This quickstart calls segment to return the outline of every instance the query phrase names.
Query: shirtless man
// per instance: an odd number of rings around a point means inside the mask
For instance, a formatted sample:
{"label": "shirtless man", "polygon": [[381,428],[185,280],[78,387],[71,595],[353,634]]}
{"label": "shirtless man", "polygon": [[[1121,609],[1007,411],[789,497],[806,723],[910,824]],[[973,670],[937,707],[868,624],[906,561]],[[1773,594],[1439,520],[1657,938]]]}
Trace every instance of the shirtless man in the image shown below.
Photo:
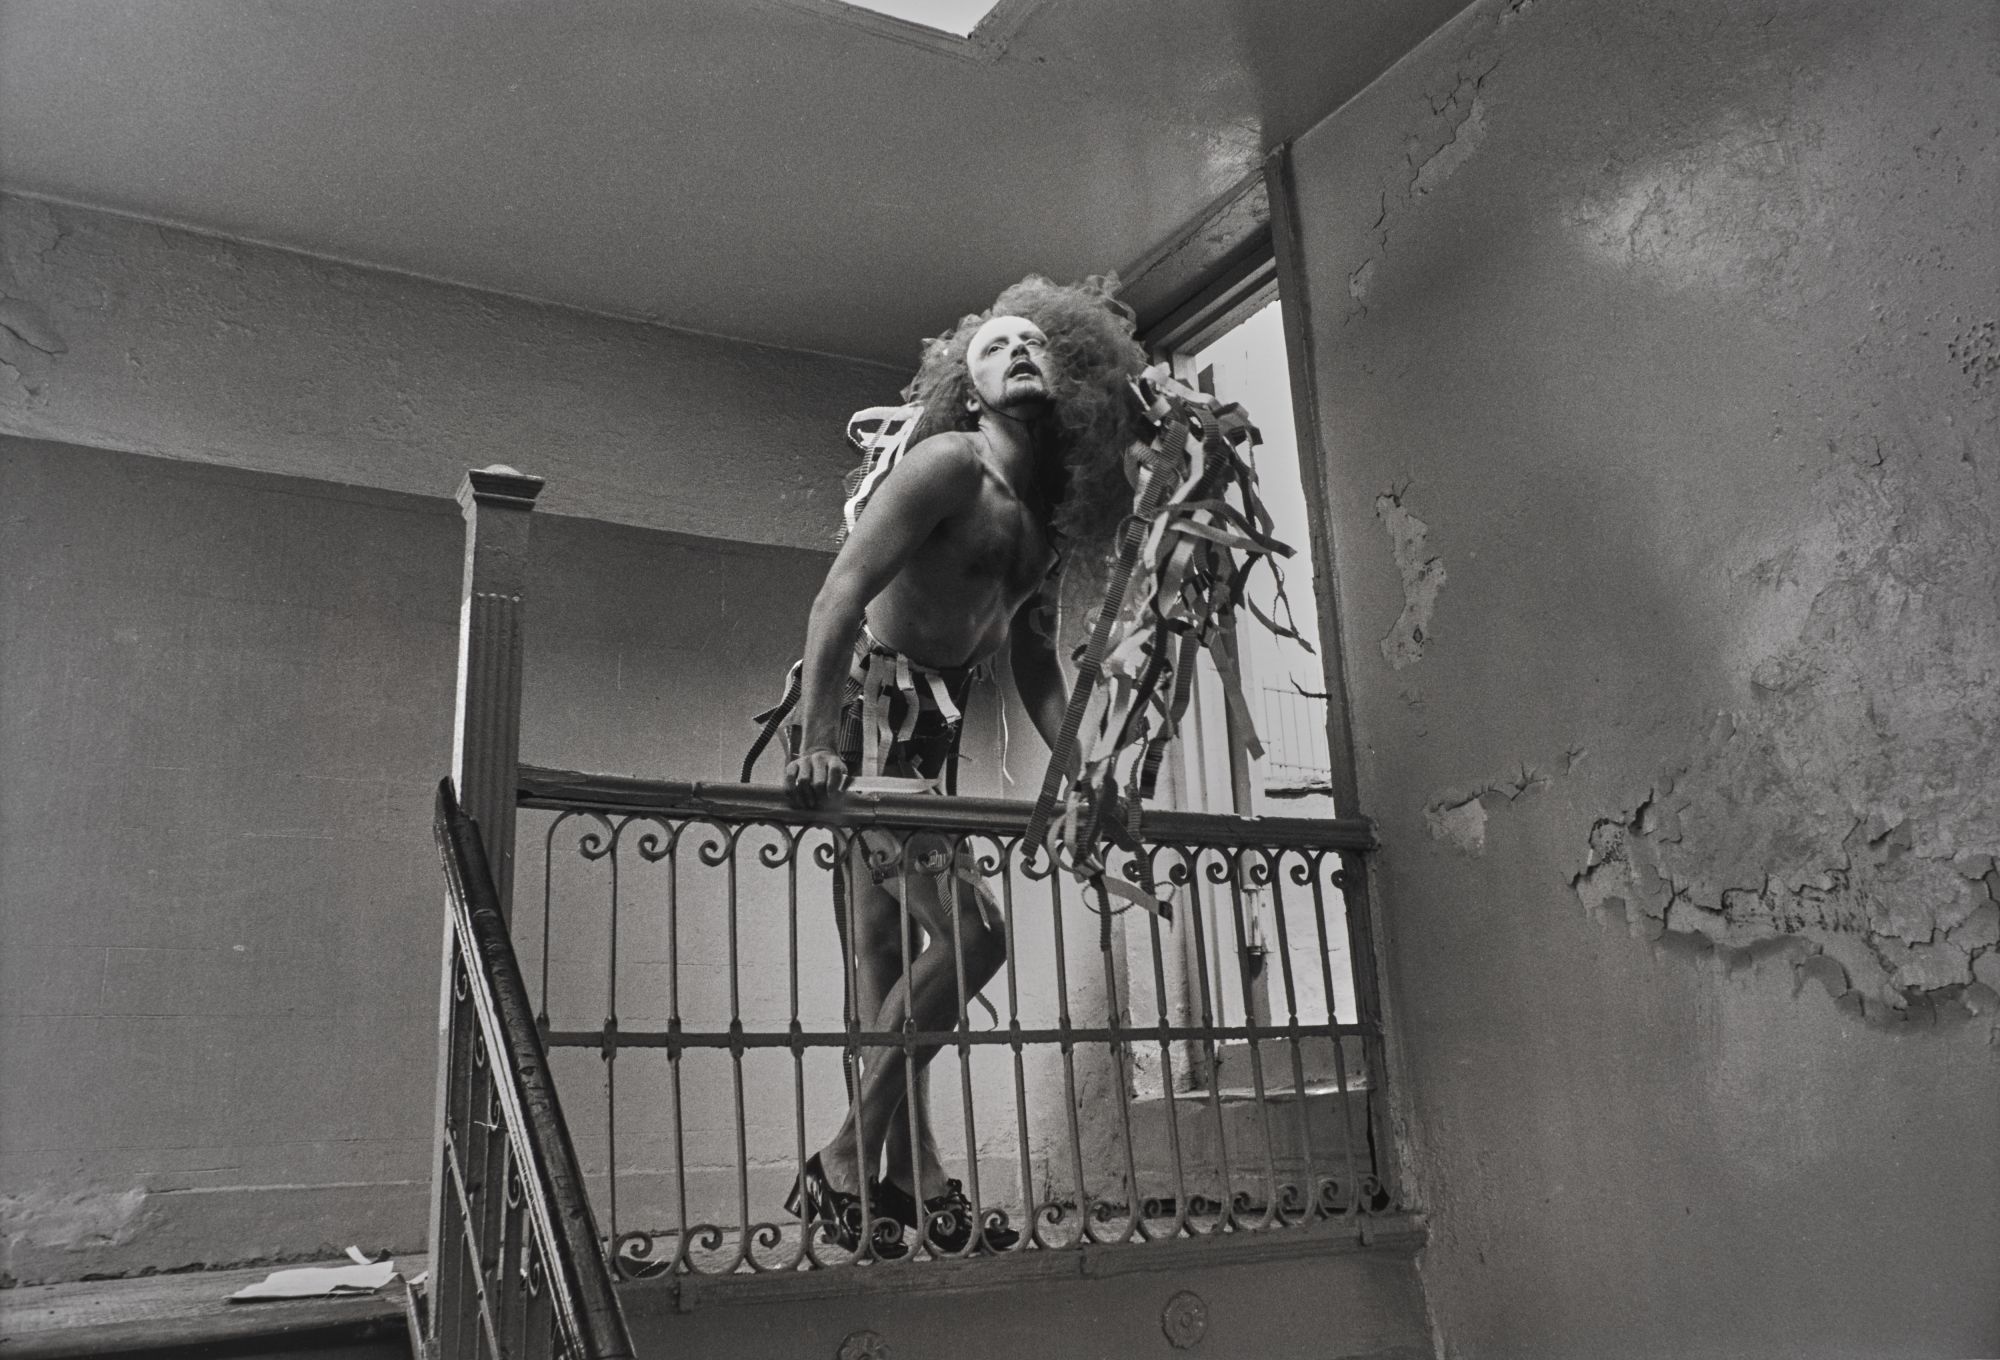
{"label": "shirtless man", "polygon": [[[1126,320],[1105,295],[1031,280],[1010,290],[968,339],[958,380],[946,390],[960,410],[927,413],[931,425],[956,424],[916,443],[874,491],[845,541],[811,609],[804,655],[797,753],[784,772],[792,801],[813,808],[837,800],[858,764],[857,679],[871,661],[893,667],[899,658],[941,682],[957,704],[973,667],[1006,650],[1018,692],[1044,742],[1055,744],[1067,703],[1052,637],[1029,621],[1057,559],[1058,526],[1085,522],[1064,500],[1086,486],[1103,491],[1105,450],[1065,432],[1056,404],[1078,388],[1052,354],[1051,339],[1035,321],[1000,309],[1032,284],[1080,299],[1103,314],[1087,319],[1082,349],[1097,346],[1088,382],[1104,412],[1142,358]],[[858,845],[846,871],[853,908],[857,1017],[863,1029],[945,1031],[1006,960],[1006,942],[997,911],[978,887],[946,871],[869,873],[865,847]],[[974,1236],[970,1204],[940,1163],[920,1084],[912,1149],[903,1051],[885,1047],[865,1052],[858,1097],[840,1128],[807,1164],[793,1206],[849,1249],[859,1245],[858,1196],[867,1175],[871,1216],[924,1227],[935,1250],[960,1252]],[[934,778],[957,738],[928,712],[911,741],[888,747],[886,773]],[[928,938],[903,976],[903,913],[896,896],[908,884],[910,918]],[[995,1222],[981,1235],[985,1245],[1002,1250],[1019,1236]],[[875,1228],[877,1255],[901,1255],[907,1248]],[[1115,471],[1122,444],[1102,438]],[[1096,422],[1102,430],[1122,429],[1112,415]],[[918,1075],[936,1050],[917,1051]],[[872,1180],[886,1150],[887,1177]],[[968,994],[957,991],[961,966]],[[1080,350],[1066,335],[1065,354]]]}

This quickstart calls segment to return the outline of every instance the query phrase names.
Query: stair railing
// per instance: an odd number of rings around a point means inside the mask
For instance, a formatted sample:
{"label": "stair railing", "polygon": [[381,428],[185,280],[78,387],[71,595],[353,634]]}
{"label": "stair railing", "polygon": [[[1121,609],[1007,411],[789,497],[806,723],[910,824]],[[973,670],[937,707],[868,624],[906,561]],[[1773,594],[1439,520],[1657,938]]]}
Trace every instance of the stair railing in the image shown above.
{"label": "stair railing", "polygon": [[429,1317],[432,1356],[563,1357],[567,1360],[615,1360],[635,1354],[609,1276],[597,1228],[477,828],[465,815],[447,779],[437,791],[435,831],[446,877],[451,927],[448,967],[446,1097],[439,1177],[445,1197],[442,1238],[433,1244]]}
{"label": "stair railing", "polygon": [[452,773],[437,791],[436,832],[448,887],[440,994],[438,1078],[430,1236],[431,1281],[419,1322],[426,1360],[471,1357],[562,1357],[566,1360],[617,1360],[634,1354],[611,1284],[604,1251],[509,934],[529,514],[544,483],[497,465],[468,473],[457,495],[467,521]]}

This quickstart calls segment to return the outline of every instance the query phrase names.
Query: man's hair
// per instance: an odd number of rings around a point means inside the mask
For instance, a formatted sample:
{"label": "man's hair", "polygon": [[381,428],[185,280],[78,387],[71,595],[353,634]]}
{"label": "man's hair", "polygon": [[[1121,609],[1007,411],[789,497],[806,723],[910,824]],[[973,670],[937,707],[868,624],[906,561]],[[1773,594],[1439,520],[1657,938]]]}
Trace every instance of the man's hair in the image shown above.
{"label": "man's hair", "polygon": [[1062,285],[1033,274],[1004,290],[986,312],[964,316],[953,330],[927,341],[918,373],[904,392],[905,400],[925,406],[912,440],[945,431],[976,429],[979,416],[966,405],[973,392],[967,359],[970,340],[979,327],[994,317],[1017,316],[1035,323],[1047,337],[1053,402],[1044,458],[1037,466],[1038,497],[1059,538],[1089,548],[1107,543],[1131,507],[1131,491],[1124,474],[1124,453],[1139,431],[1139,415],[1127,385],[1146,365],[1145,353],[1134,337],[1133,311],[1115,298],[1117,276],[1092,276],[1075,285]]}

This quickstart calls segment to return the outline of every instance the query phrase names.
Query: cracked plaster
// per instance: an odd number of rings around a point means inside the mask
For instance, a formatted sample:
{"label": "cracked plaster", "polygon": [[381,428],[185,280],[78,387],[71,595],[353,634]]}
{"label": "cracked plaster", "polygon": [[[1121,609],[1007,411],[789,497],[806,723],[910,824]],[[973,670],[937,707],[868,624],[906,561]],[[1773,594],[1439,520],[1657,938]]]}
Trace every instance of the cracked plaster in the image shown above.
{"label": "cracked plaster", "polygon": [[[1498,807],[1542,791],[1550,785],[1551,778],[1536,767],[1524,763],[1508,774],[1487,780],[1470,790],[1449,790],[1431,799],[1424,809],[1425,823],[1433,839],[1440,840],[1469,855],[1479,855],[1484,849],[1488,799]],[[1572,768],[1579,752],[1567,752],[1562,774]]]}
{"label": "cracked plaster", "polygon": [[0,1195],[0,1279],[13,1280],[19,1267],[16,1256],[28,1252],[70,1252],[118,1248],[132,1241],[144,1224],[148,1193],[143,1188],[71,1190],[39,1185],[17,1194]]}
{"label": "cracked plaster", "polygon": [[1348,293],[1353,305],[1342,315],[1343,324],[1364,317],[1380,260],[1390,252],[1392,234],[1401,215],[1431,195],[1474,159],[1488,133],[1490,105],[1483,91],[1502,61],[1496,40],[1499,32],[1526,18],[1537,0],[1512,0],[1494,14],[1481,18],[1467,32],[1452,39],[1462,45],[1456,62],[1431,74],[1424,90],[1424,112],[1405,135],[1400,173],[1383,177],[1374,196],[1378,209],[1368,233],[1371,254],[1352,266],[1348,274]]}
{"label": "cracked plaster", "polygon": [[1383,657],[1393,669],[1400,670],[1421,660],[1430,637],[1431,618],[1440,592],[1448,577],[1442,558],[1427,553],[1428,526],[1408,510],[1402,499],[1408,487],[1382,493],[1376,498],[1375,511],[1390,535],[1393,554],[1403,585],[1404,607],[1388,634],[1377,644]]}
{"label": "cracked plaster", "polygon": [[1850,1008],[1879,1019],[1899,1018],[1917,1001],[1941,1005],[1946,1016],[1991,1013],[2000,981],[1993,909],[2000,882],[1992,866],[2000,847],[2000,617],[1979,603],[2000,599],[2000,532],[1976,501],[1958,493],[1951,460],[1927,469],[1914,449],[1870,435],[1820,477],[1809,518],[1733,572],[1743,603],[1729,653],[1749,703],[1718,715],[1691,753],[1626,808],[1598,817],[1571,885],[1587,908],[1622,912],[1637,935],[1696,937],[1732,950],[1778,941],[1814,963],[1810,974]]}

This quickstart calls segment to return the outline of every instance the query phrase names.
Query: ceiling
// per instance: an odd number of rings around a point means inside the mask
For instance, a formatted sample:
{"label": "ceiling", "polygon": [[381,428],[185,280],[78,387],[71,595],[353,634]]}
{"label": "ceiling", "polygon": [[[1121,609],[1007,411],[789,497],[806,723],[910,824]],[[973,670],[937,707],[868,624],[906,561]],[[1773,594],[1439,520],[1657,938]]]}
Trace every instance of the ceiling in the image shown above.
{"label": "ceiling", "polygon": [[1337,107],[1463,6],[1452,0],[1008,0],[1005,31],[985,44],[901,40],[892,20],[858,21],[832,0],[0,0],[0,187],[529,297],[756,341],[908,364],[916,344],[1030,269],[1064,278],[1142,263],[1259,166],[1263,153]]}

